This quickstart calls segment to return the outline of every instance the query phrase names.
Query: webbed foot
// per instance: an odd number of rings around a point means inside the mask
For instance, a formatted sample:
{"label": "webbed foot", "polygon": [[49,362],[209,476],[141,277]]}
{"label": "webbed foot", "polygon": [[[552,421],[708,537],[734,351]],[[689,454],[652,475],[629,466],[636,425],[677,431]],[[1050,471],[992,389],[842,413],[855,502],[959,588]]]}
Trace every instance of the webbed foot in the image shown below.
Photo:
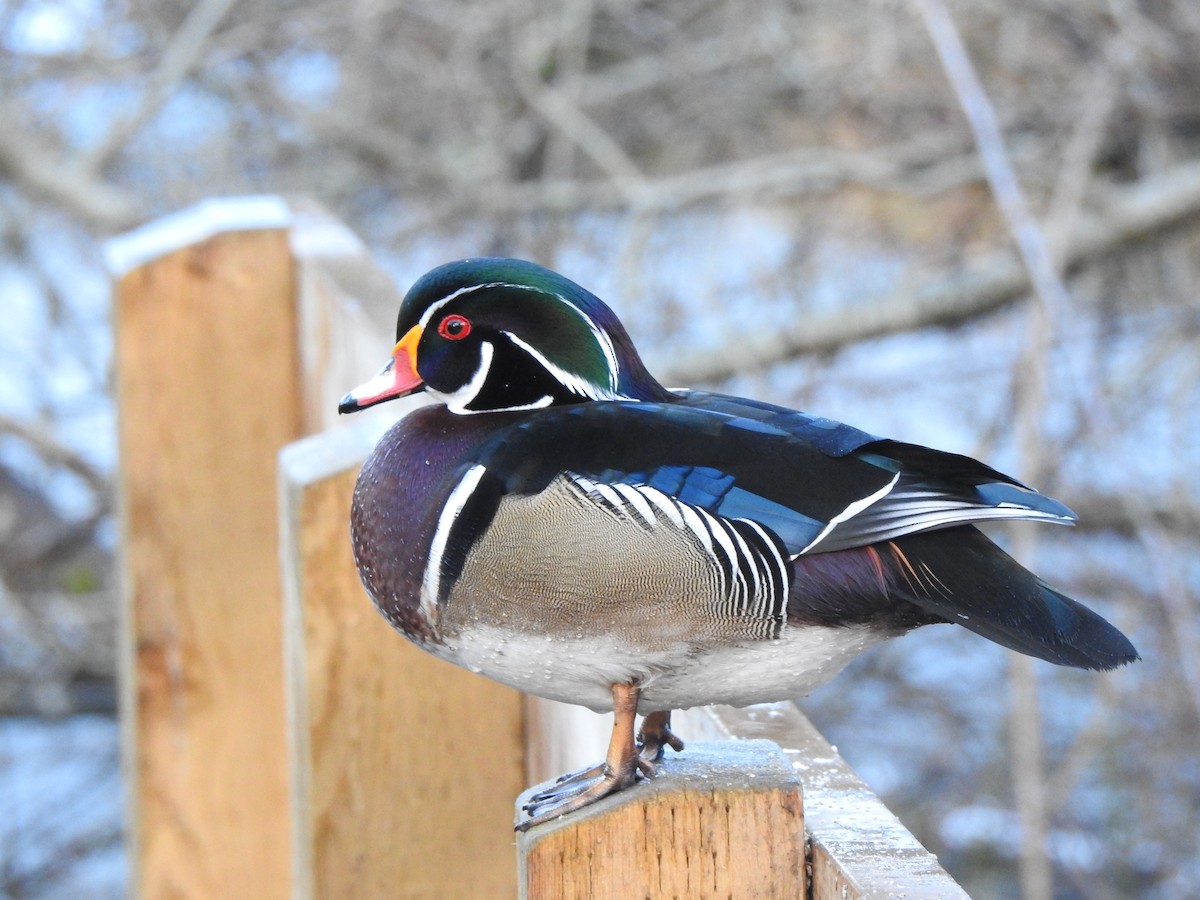
{"label": "webbed foot", "polygon": [[639,779],[653,777],[656,773],[655,762],[661,759],[664,745],[677,750],[683,750],[683,742],[669,731],[670,712],[655,712],[647,715],[638,736],[640,743],[634,744],[634,729],[639,691],[637,684],[617,684],[612,686],[614,713],[613,732],[606,759],[603,763],[560,777],[553,785],[533,795],[522,808],[530,817],[518,823],[515,829],[522,831],[572,812],[634,785]]}

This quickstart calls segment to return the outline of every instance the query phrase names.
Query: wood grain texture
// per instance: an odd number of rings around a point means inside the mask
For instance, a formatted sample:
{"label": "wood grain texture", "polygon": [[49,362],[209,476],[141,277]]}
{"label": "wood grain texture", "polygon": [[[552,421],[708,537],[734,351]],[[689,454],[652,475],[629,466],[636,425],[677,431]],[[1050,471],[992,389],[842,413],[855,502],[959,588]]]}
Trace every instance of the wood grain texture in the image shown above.
{"label": "wood grain texture", "polygon": [[803,785],[806,827],[809,840],[812,900],[889,900],[896,897],[924,900],[968,900],[965,892],[856,774],[793,702],[756,705],[742,709],[724,706],[698,708],[677,713],[673,719],[674,731],[686,740],[698,736],[708,739],[750,738],[771,740],[780,746]]}
{"label": "wood grain texture", "polygon": [[289,573],[287,647],[296,804],[297,896],[322,898],[513,897],[516,888],[510,803],[524,784],[522,697],[512,690],[438,660],[406,642],[373,608],[354,569],[349,534],[350,505],[358,464],[377,436],[377,426],[366,423],[305,440],[285,449],[282,459],[285,570]]}
{"label": "wood grain texture", "polygon": [[125,274],[116,288],[116,359],[124,570],[124,691],[132,828],[132,881],[144,897],[287,896],[290,878],[275,464],[278,448],[299,435],[301,418],[295,345],[294,282],[287,233],[279,229],[224,233],[151,261]]}
{"label": "wood grain texture", "polygon": [[[793,898],[805,896],[804,828],[800,783],[779,748],[766,740],[690,744],[682,754],[668,757],[656,777],[583,810],[520,834],[518,841],[520,896],[529,900],[561,900],[565,898]],[[517,809],[535,789],[531,788],[518,801]]]}

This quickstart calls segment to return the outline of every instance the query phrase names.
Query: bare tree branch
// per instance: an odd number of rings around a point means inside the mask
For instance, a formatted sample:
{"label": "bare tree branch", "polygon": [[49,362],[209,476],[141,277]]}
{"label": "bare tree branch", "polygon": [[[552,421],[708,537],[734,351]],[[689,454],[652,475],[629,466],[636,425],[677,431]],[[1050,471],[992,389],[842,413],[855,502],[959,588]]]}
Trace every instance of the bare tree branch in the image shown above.
{"label": "bare tree branch", "polygon": [[[655,365],[671,383],[717,382],[740,372],[753,371],[807,353],[831,352],[851,343],[924,327],[958,325],[1003,307],[1027,294],[1031,286],[1026,268],[1011,254],[996,253],[975,266],[972,271],[883,297],[879,301],[845,310],[807,315],[770,332],[738,335],[726,345],[658,354]],[[1067,273],[1169,230],[1190,226],[1200,217],[1200,163],[1181,165],[1128,188],[1110,188],[1097,215],[1081,215],[1063,265]]]}
{"label": "bare tree branch", "polygon": [[22,132],[14,123],[20,121],[20,117],[5,110],[2,115],[6,124],[0,131],[0,172],[5,172],[12,181],[64,208],[88,222],[106,230],[115,231],[131,227],[138,222],[139,202],[123,189],[94,177],[34,136]]}
{"label": "bare tree branch", "polygon": [[180,85],[198,62],[209,38],[237,0],[203,0],[191,8],[189,13],[164,50],[158,68],[146,78],[139,105],[127,115],[117,120],[101,140],[94,144],[77,162],[81,173],[94,177],[145,123],[158,112],[162,105]]}
{"label": "bare tree branch", "polygon": [[630,203],[636,203],[644,184],[644,177],[639,167],[616,141],[565,94],[554,88],[540,83],[528,69],[537,59],[538,50],[534,48],[528,51],[523,58],[514,60],[513,70],[514,82],[523,97],[534,110],[605,172]]}
{"label": "bare tree branch", "polygon": [[[1015,383],[1018,439],[1023,475],[1032,485],[1042,483],[1046,459],[1039,433],[1046,398],[1047,364],[1056,324],[1071,302],[1053,262],[1040,228],[1029,211],[1006,150],[994,109],[977,77],[954,22],[940,0],[915,0],[950,82],[971,125],[992,192],[1006,218],[1038,301],[1029,305],[1018,376]],[[1051,900],[1054,879],[1047,848],[1048,816],[1043,726],[1032,659],[1015,655],[1008,660],[1012,700],[1008,716],[1011,748],[1010,771],[1021,825],[1019,867],[1024,900]],[[1014,535],[1015,557],[1030,560],[1036,548],[1036,533],[1025,528]]]}
{"label": "bare tree branch", "polygon": [[89,463],[76,452],[60,443],[42,429],[0,412],[0,433],[10,434],[31,445],[50,466],[61,466],[81,478],[96,495],[98,505],[106,506],[111,489],[111,482],[108,475]]}

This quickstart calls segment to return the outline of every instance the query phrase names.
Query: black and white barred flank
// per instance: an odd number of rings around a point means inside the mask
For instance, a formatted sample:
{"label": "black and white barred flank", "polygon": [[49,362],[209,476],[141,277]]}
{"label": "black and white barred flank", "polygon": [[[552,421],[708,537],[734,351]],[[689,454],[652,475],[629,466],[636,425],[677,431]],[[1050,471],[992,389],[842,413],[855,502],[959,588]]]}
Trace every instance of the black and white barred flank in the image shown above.
{"label": "black and white barred flank", "polygon": [[792,576],[792,567],[782,543],[761,525],[749,519],[727,519],[681,501],[652,486],[640,484],[598,482],[580,475],[571,475],[569,482],[579,496],[622,521],[631,521],[648,531],[661,527],[672,527],[690,536],[700,552],[713,562],[720,579],[720,601],[713,613],[720,617],[748,619],[762,623],[755,630],[755,637],[777,637],[785,620],[788,591]]}

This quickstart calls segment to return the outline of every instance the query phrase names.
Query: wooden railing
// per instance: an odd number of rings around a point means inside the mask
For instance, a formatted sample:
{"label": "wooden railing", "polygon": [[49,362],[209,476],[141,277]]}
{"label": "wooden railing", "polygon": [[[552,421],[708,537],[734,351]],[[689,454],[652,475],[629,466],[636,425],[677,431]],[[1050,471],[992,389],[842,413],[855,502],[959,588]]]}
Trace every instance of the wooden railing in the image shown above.
{"label": "wooden railing", "polygon": [[367,601],[351,560],[347,521],[355,471],[384,428],[406,409],[379,408],[340,424],[334,413],[339,393],[369,374],[388,347],[399,295],[349,230],[311,206],[269,197],[211,201],[110,242],[107,255],[114,275],[124,571],[123,692],[133,887],[143,897],[855,897],[964,897],[961,890],[857,777],[793,704],[690,710],[675,717],[688,748],[669,758],[661,777],[582,813],[514,838],[515,803],[525,787],[589,762],[606,747],[609,721],[590,712],[530,698],[427,656],[394,633]]}

